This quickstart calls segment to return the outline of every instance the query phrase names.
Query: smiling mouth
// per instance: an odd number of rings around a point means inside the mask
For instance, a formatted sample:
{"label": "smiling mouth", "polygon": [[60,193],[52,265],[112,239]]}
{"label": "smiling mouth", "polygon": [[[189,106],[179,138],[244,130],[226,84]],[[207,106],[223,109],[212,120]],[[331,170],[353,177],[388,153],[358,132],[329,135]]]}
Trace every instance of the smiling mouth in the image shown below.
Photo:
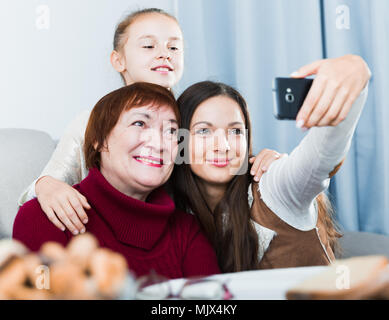
{"label": "smiling mouth", "polygon": [[167,73],[173,71],[173,69],[168,66],[160,66],[153,68],[150,70],[159,72],[163,73]]}
{"label": "smiling mouth", "polygon": [[156,167],[162,167],[163,165],[163,160],[161,159],[156,158],[152,157],[148,157],[134,156],[136,157],[132,157],[138,162],[149,166]]}
{"label": "smiling mouth", "polygon": [[225,167],[229,165],[230,161],[229,159],[213,159],[211,160],[207,160],[208,163],[214,166],[219,167]]}

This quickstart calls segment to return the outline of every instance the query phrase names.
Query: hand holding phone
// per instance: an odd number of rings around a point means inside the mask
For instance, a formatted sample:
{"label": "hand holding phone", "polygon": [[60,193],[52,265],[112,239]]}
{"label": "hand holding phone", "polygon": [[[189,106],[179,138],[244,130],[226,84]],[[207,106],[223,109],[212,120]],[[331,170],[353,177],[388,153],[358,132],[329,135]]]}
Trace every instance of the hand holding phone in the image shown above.
{"label": "hand holding phone", "polygon": [[[336,126],[346,118],[355,100],[366,86],[371,76],[371,72],[365,61],[359,56],[349,54],[341,57],[318,60],[302,67],[292,74],[293,79],[285,78],[274,82],[274,100],[275,116],[281,119],[297,119],[296,126],[304,131],[313,127]],[[293,92],[293,96],[285,97],[285,94],[292,92],[285,92],[288,88]],[[311,88],[308,83],[299,83],[294,81],[311,81]],[[291,105],[293,98],[300,101],[295,105]],[[306,78],[304,77],[315,75],[315,81]],[[295,93],[293,85],[298,86]],[[304,93],[309,91],[308,96]],[[285,101],[287,98],[289,102]]]}
{"label": "hand holding phone", "polygon": [[284,120],[295,120],[300,109],[312,85],[313,79],[301,78],[288,78],[278,77],[274,79],[273,86],[274,114],[277,119]]}

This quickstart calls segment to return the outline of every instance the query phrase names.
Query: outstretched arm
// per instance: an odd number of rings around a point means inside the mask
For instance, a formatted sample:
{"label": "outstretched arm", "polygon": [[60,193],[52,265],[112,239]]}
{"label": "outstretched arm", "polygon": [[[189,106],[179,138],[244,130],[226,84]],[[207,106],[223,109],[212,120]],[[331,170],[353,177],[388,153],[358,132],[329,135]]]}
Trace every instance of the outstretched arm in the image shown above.
{"label": "outstretched arm", "polygon": [[[352,102],[349,109],[347,101],[340,105],[339,114],[344,114],[344,108],[348,109],[342,121],[338,123],[331,117],[327,118],[325,113],[289,156],[282,157],[279,161],[275,161],[261,179],[259,186],[259,190],[265,203],[287,223],[301,230],[310,230],[316,225],[317,213],[314,207],[314,198],[328,187],[330,176],[344,159],[350,147],[354,131],[367,97],[367,82],[370,76],[367,66],[363,77],[359,74],[360,70],[355,67],[358,72],[356,76],[365,87]],[[343,60],[334,60],[325,68],[330,68],[331,64],[340,72],[338,63]],[[314,114],[320,103],[316,103],[310,114]],[[332,112],[332,105],[325,110]],[[305,120],[307,125],[312,120]],[[355,84],[355,79],[349,81]],[[332,101],[339,99],[335,97]],[[328,89],[324,88],[323,93]]]}

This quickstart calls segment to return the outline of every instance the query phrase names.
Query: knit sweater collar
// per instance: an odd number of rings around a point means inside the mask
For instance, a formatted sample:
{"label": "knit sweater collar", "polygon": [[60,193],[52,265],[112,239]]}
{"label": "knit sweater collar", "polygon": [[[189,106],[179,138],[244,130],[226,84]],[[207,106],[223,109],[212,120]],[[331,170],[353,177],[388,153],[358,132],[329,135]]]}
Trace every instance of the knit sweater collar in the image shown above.
{"label": "knit sweater collar", "polygon": [[124,194],[113,187],[105,178],[97,168],[92,168],[85,179],[80,184],[80,190],[86,197],[93,210],[103,218],[113,232],[115,236],[120,242],[148,250],[152,249],[163,233],[167,226],[168,219],[175,210],[175,206],[173,201],[162,187],[155,190],[149,195],[145,202],[135,199]]}

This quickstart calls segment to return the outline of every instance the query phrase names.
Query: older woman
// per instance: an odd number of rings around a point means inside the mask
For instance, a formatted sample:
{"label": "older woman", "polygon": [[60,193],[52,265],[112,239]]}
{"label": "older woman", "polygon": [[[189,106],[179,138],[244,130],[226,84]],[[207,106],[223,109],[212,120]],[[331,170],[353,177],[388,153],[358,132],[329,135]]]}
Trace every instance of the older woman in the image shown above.
{"label": "older woman", "polygon": [[[173,95],[166,89],[158,85],[145,83],[136,83],[112,92],[101,99],[94,108],[91,114],[85,135],[84,153],[89,174],[80,184],[73,186],[90,202],[89,221],[86,226],[87,230],[96,236],[100,244],[122,254],[127,260],[129,267],[139,276],[154,270],[159,274],[172,278],[219,273],[216,256],[211,246],[200,230],[194,216],[175,209],[175,204],[161,186],[167,181],[172,172],[177,151],[177,134],[179,118],[179,111]],[[20,208],[14,223],[13,236],[36,252],[45,241],[54,241],[66,245],[73,236],[68,230],[63,232],[54,226],[43,212],[38,200],[34,199],[28,202]]]}

